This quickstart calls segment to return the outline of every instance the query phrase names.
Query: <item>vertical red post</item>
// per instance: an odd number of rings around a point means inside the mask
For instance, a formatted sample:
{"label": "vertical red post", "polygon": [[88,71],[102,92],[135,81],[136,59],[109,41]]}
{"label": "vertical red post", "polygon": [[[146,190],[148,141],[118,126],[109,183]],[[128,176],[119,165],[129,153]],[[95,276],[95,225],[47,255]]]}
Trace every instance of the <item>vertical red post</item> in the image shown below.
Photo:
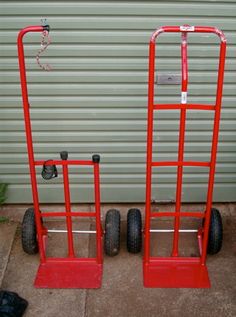
{"label": "vertical red post", "polygon": [[209,229],[211,213],[212,200],[214,184],[216,158],[218,142],[219,128],[220,120],[221,106],[223,86],[226,49],[226,40],[221,40],[220,52],[219,63],[218,74],[217,91],[215,108],[215,112],[213,132],[212,140],[211,157],[211,163],[209,173],[207,200],[204,225],[203,232],[203,240],[201,260],[201,264],[205,266],[206,259],[208,240]]}
{"label": "vertical red post", "polygon": [[147,134],[147,147],[146,170],[146,189],[145,224],[144,258],[144,262],[148,262],[150,255],[150,222],[151,204],[152,170],[152,153],[153,131],[153,116],[154,94],[154,85],[155,63],[155,40],[151,40],[149,48],[149,75],[148,98],[148,111]]}
{"label": "vertical red post", "polygon": [[39,202],[37,184],[34,156],[34,155],[31,124],[30,115],[29,103],[28,99],[27,82],[26,73],[24,52],[23,39],[24,35],[29,32],[43,32],[43,26],[32,26],[21,30],[18,35],[17,43],[18,49],[18,55],[20,75],[23,106],[25,124],[26,138],[27,143],[28,157],[30,172],[32,192],[33,199],[34,205],[35,218],[37,231],[39,248],[40,255],[40,259],[42,263],[46,261],[46,257],[44,248],[43,237],[42,231],[43,231],[41,220],[41,216],[39,208]]}
{"label": "vertical red post", "polygon": [[[70,191],[69,186],[69,181],[68,164],[64,164],[62,166],[63,171],[64,189],[65,207],[67,215],[66,218],[67,231],[68,243],[68,257],[75,257],[74,251],[73,240],[72,224],[71,211]],[[68,157],[68,153],[65,151],[64,151],[60,153],[61,159],[66,163],[66,161]]]}
{"label": "vertical red post", "polygon": [[[180,221],[181,201],[182,189],[183,169],[183,165],[179,164],[177,170],[177,177],[176,200],[176,213],[174,227],[173,247],[172,252],[172,256],[178,256],[178,249],[179,235]],[[182,36],[181,50],[182,64],[182,82],[181,101],[182,105],[187,103],[187,92],[188,76],[187,53],[187,33],[183,31]],[[186,116],[186,109],[181,109],[180,116],[180,126],[179,137],[178,160],[179,163],[183,163],[184,155],[185,130]]]}
{"label": "vertical red post", "polygon": [[94,163],[94,189],[95,201],[96,221],[96,242],[97,260],[98,264],[102,264],[103,259],[102,256],[102,241],[101,237],[102,237],[101,217],[100,210],[100,185],[99,168],[100,156],[96,154],[94,154],[92,158]]}

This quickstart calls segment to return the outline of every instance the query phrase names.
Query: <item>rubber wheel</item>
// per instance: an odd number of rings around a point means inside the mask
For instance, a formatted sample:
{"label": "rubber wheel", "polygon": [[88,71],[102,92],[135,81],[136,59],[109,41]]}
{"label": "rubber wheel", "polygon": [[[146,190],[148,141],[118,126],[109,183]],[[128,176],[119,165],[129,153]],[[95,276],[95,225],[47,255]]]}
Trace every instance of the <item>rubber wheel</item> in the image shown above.
{"label": "rubber wheel", "polygon": [[120,213],[119,211],[115,209],[111,209],[106,213],[105,222],[105,226],[104,245],[105,253],[109,256],[115,256],[119,253],[120,247]]}
{"label": "rubber wheel", "polygon": [[34,254],[38,253],[38,249],[37,234],[35,220],[34,208],[31,208],[27,209],[24,215],[22,225],[22,231],[21,235],[22,239],[22,247],[24,251],[28,254]]}
{"label": "rubber wheel", "polygon": [[142,247],[142,220],[141,213],[139,209],[131,209],[128,211],[127,218],[127,248],[128,252],[133,253],[138,253],[141,251]]}
{"label": "rubber wheel", "polygon": [[222,219],[219,210],[212,208],[211,213],[210,225],[209,230],[208,244],[207,253],[212,255],[215,254],[216,254],[221,250],[223,238],[223,228]]}

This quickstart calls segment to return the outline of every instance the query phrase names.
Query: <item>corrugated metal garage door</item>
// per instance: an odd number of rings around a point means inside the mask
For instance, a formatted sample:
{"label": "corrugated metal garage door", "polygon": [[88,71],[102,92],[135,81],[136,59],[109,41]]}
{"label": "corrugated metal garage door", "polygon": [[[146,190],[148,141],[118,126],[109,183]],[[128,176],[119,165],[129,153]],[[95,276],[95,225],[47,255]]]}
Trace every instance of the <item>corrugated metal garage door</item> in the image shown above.
{"label": "corrugated metal garage door", "polygon": [[[41,16],[47,16],[51,29],[52,44],[48,49],[45,59],[52,65],[53,72],[44,72],[39,70],[35,62],[35,56],[39,47],[40,35],[27,35],[26,48],[29,86],[33,123],[36,158],[44,159],[57,158],[61,150],[68,150],[70,158],[87,159],[94,153],[100,153],[102,158],[101,164],[102,202],[136,202],[144,200],[145,184],[145,169],[148,43],[153,30],[162,25],[179,25],[183,24],[216,26],[224,30],[228,40],[228,47],[222,119],[214,201],[235,201],[236,158],[235,153],[235,112],[236,54],[235,46],[236,34],[236,5],[235,1],[61,1],[0,1],[0,31],[1,46],[0,73],[1,77],[0,116],[1,121],[0,128],[0,182],[10,183],[8,202],[31,202],[31,197],[20,92],[16,46],[17,31],[25,26],[39,24]],[[202,38],[194,36],[189,37],[190,79],[189,93],[191,102],[214,102],[218,51],[215,37],[206,35]],[[188,116],[186,156],[192,159],[207,160],[211,136],[212,116],[193,112]],[[156,159],[169,160],[176,157],[178,133],[178,112],[160,113],[156,126],[154,155]],[[169,35],[160,39],[157,54],[157,69],[159,74],[180,74],[179,51],[179,36]],[[185,168],[183,201],[204,201],[207,177],[205,169]],[[173,200],[175,196],[175,169],[162,168],[153,177],[153,200]],[[74,201],[91,201],[92,175],[85,169],[71,169],[72,197]],[[40,198],[44,202],[63,202],[61,178],[47,183],[39,177]],[[159,102],[179,102],[180,89],[179,85],[164,85],[157,88]],[[209,47],[203,44],[210,42]]]}

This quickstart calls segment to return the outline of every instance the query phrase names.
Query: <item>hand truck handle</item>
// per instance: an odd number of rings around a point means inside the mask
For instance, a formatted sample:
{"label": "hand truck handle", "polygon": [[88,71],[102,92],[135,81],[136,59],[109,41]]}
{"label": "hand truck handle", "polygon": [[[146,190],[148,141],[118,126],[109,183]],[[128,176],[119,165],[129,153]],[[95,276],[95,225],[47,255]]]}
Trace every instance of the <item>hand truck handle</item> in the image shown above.
{"label": "hand truck handle", "polygon": [[37,32],[50,31],[50,27],[51,26],[47,25],[40,26],[29,26],[21,30],[18,34],[17,42],[18,52],[19,68],[20,70],[21,86],[22,91],[23,105],[26,113],[29,106],[28,97],[27,85],[26,76],[25,57],[24,56],[24,48],[23,39],[24,35],[30,32]]}
{"label": "hand truck handle", "polygon": [[151,42],[155,42],[156,38],[162,33],[167,32],[171,32],[169,33],[176,32],[199,33],[213,33],[220,37],[221,42],[226,42],[226,38],[223,32],[217,28],[213,27],[203,26],[196,26],[184,25],[182,26],[164,26],[159,28],[155,31],[154,32],[151,37]]}
{"label": "hand truck handle", "polygon": [[21,42],[22,44],[22,40],[25,34],[31,32],[41,32],[46,31],[50,32],[50,26],[48,25],[41,26],[41,25],[39,26],[30,26],[26,27],[21,30],[20,31],[18,35],[18,46]]}

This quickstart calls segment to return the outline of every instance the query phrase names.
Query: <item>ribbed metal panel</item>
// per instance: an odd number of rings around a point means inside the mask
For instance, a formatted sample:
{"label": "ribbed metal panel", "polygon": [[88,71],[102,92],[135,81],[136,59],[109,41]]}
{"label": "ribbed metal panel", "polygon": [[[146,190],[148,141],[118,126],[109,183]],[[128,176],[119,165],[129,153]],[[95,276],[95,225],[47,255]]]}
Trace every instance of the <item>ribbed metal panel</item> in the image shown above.
{"label": "ribbed metal panel", "polygon": [[[25,41],[27,61],[29,89],[36,158],[45,160],[58,157],[61,150],[68,150],[71,158],[89,159],[93,153],[101,153],[101,185],[103,202],[137,202],[144,201],[145,187],[145,179],[148,43],[152,31],[162,25],[180,25],[184,24],[217,26],[225,32],[228,44],[223,106],[214,201],[234,201],[236,197],[235,97],[236,69],[235,49],[236,35],[236,1],[198,1],[83,1],[0,1],[0,40],[2,44],[0,50],[0,182],[7,182],[9,186],[8,203],[31,202],[31,196],[20,91],[16,43],[17,31],[25,26],[39,24],[42,16],[46,16],[51,27],[52,44],[48,49],[43,60],[49,62],[54,70],[49,72],[40,71],[35,61],[35,55],[39,48],[40,38],[39,34],[28,35]],[[214,103],[218,58],[218,40],[213,36],[201,36],[189,35],[189,41],[190,101],[196,102]],[[186,159],[209,160],[212,124],[212,114],[206,112],[200,113],[193,111],[188,114],[186,145]],[[173,111],[158,113],[156,117],[154,140],[154,159],[159,160],[171,160],[177,157],[178,125],[179,112]],[[163,74],[180,74],[180,37],[173,34],[159,37],[157,51],[157,72]],[[206,196],[207,168],[189,168],[185,169],[183,195],[183,201],[204,201]],[[175,200],[176,168],[156,168],[153,177],[153,200]],[[92,172],[86,168],[70,168],[71,188],[73,202],[85,202],[93,200],[92,182]],[[40,197],[42,202],[63,202],[62,177],[46,183],[41,177],[38,169]],[[180,85],[158,85],[156,99],[160,102],[180,102]]]}

